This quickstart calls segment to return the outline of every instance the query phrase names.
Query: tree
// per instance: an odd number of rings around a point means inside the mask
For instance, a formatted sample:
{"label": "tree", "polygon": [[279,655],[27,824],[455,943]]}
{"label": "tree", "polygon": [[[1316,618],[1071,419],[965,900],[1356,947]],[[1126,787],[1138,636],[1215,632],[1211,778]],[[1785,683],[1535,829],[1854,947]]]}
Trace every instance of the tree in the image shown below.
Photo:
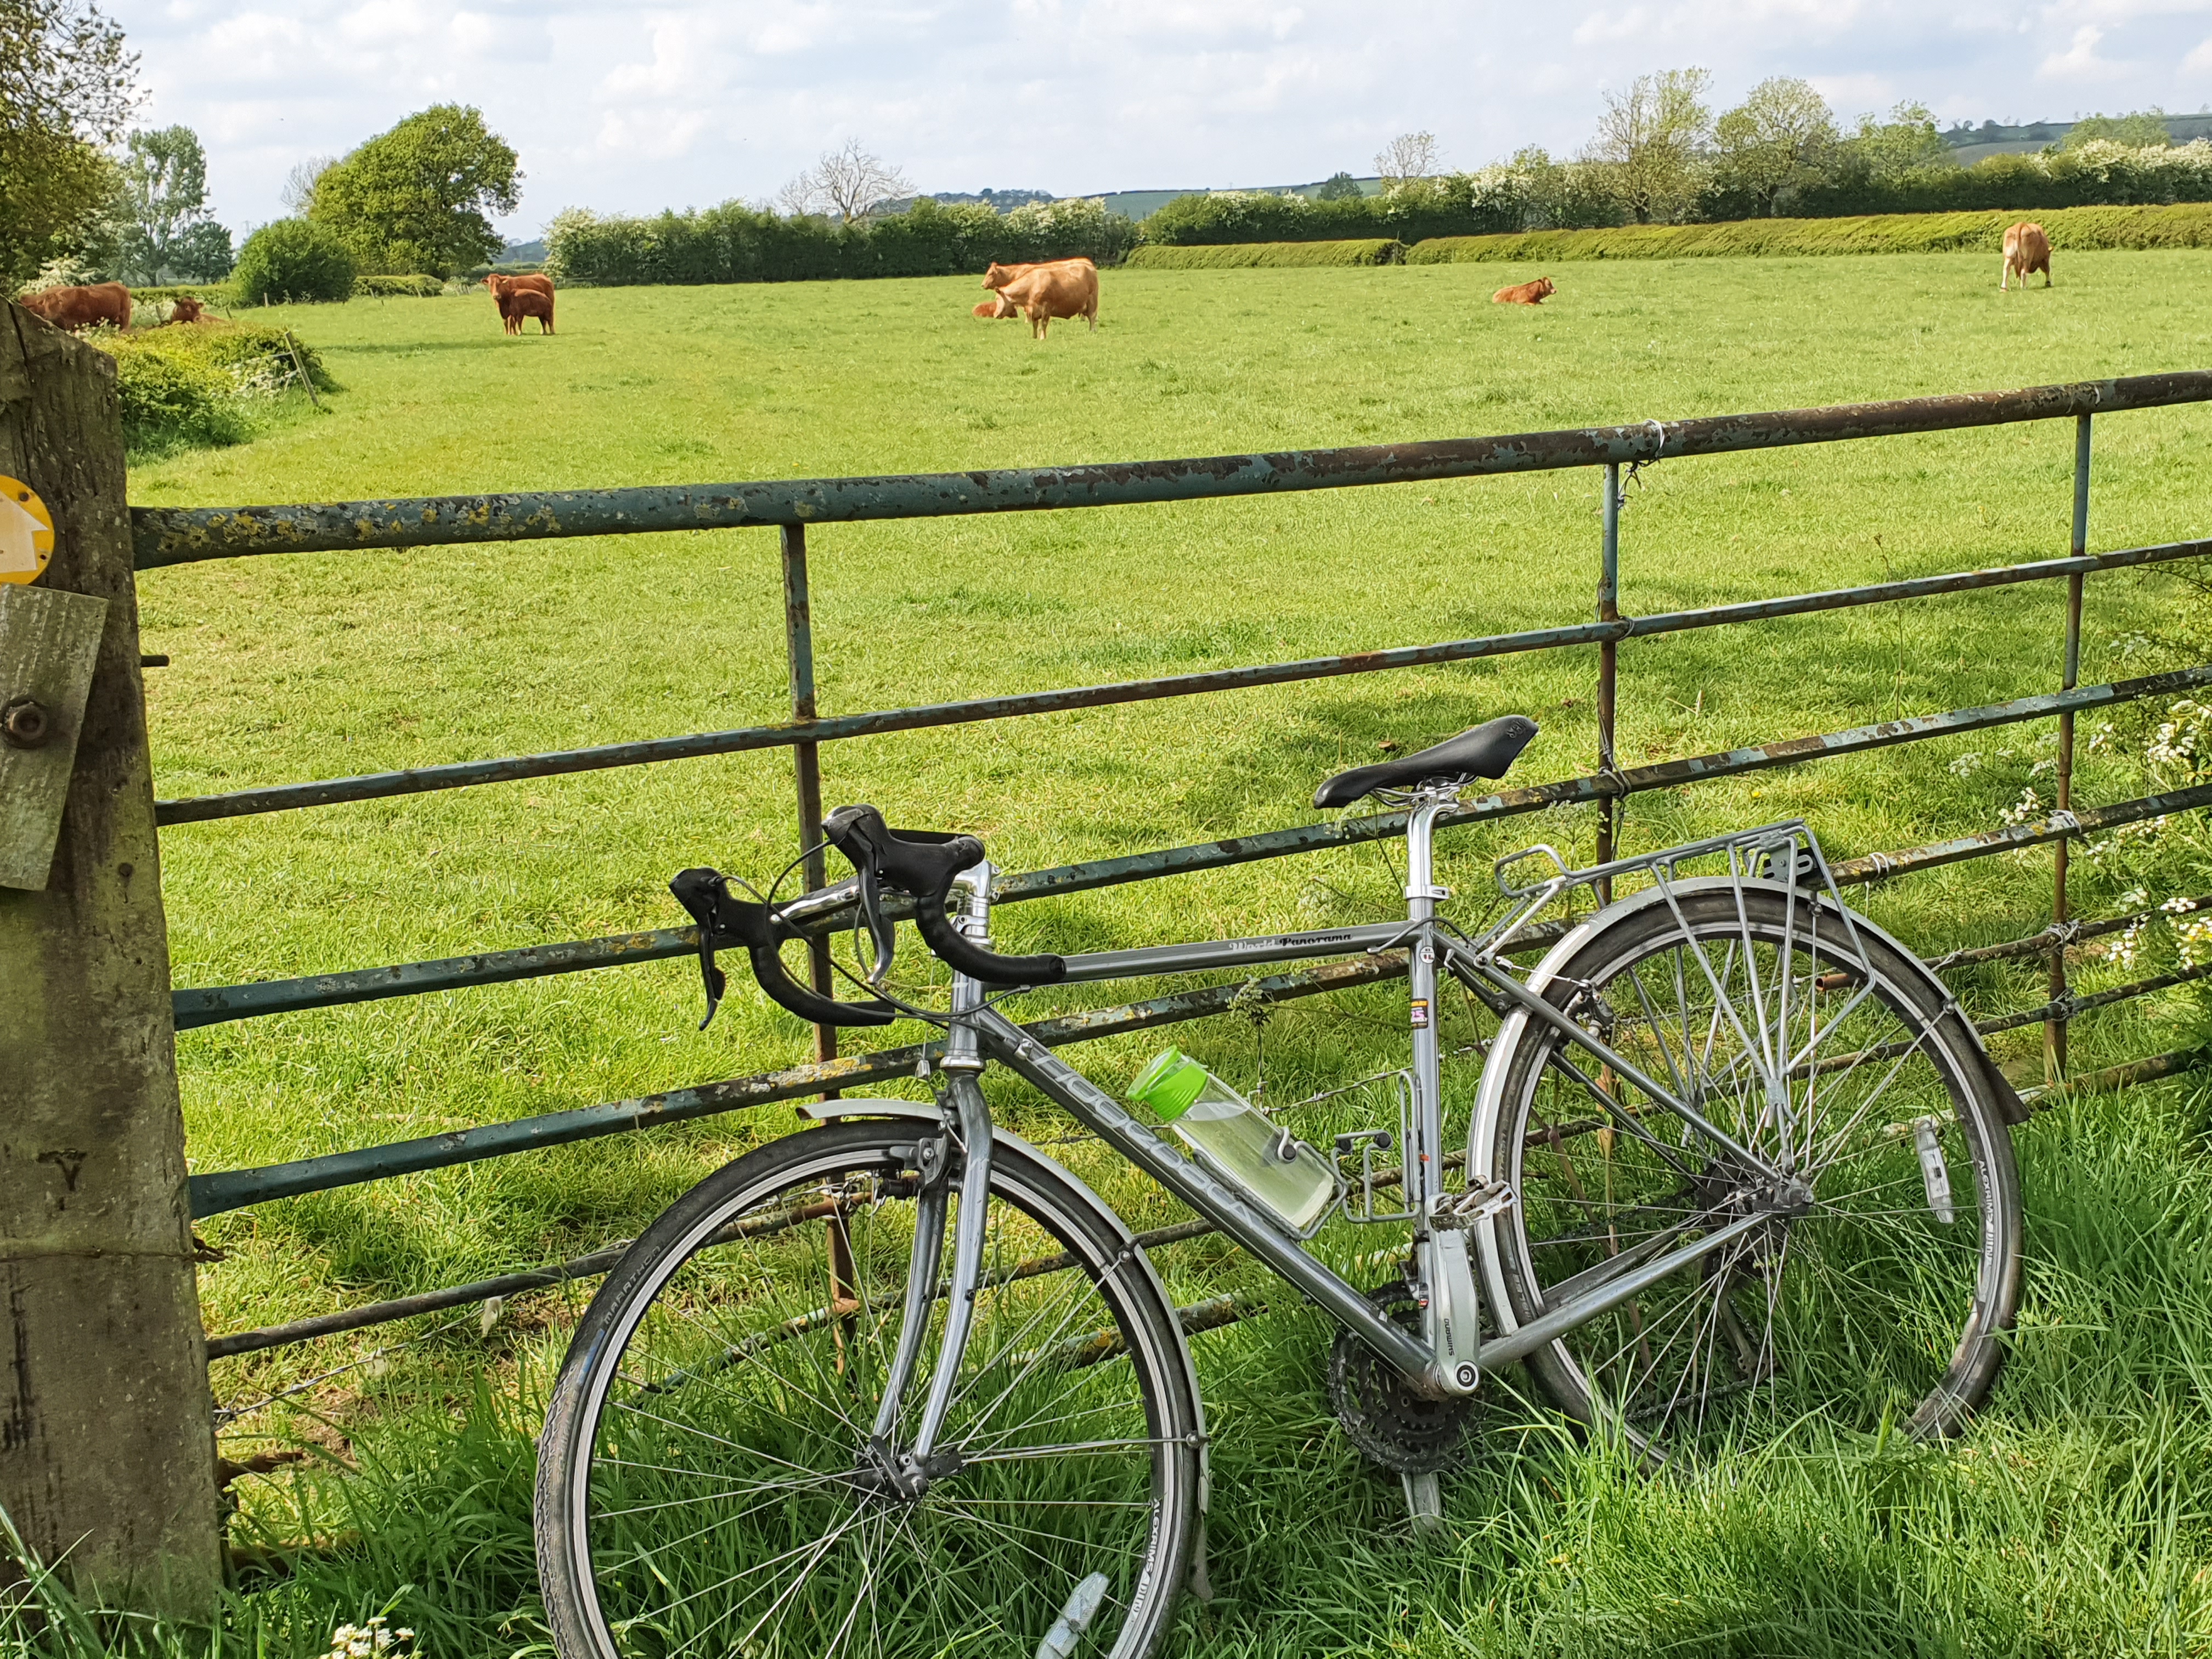
{"label": "tree", "polygon": [[124,33],[86,0],[0,0],[0,291],[11,292],[43,264],[93,250],[108,233],[109,209],[119,184],[118,170],[99,147],[116,142],[140,98],[135,82],[137,58],[125,50]]}
{"label": "tree", "polygon": [[1742,104],[1722,115],[1716,127],[1717,161],[1723,182],[1752,198],[1764,215],[1773,215],[1777,197],[1785,189],[1813,183],[1826,176],[1839,137],[1832,111],[1821,95],[1805,80],[1774,76],[1755,87]]}
{"label": "tree", "polygon": [[479,110],[446,104],[411,115],[323,171],[313,182],[309,219],[338,234],[364,268],[398,272],[425,272],[442,276],[495,258],[505,243],[486,215],[513,212],[519,204],[521,175],[515,150],[486,127]]}
{"label": "tree", "polygon": [[191,128],[178,126],[134,132],[127,139],[118,216],[118,268],[126,279],[152,283],[161,282],[164,270],[197,276],[225,274],[231,263],[229,234],[209,220],[205,211],[205,156],[200,143]]}
{"label": "tree", "polygon": [[173,246],[168,264],[177,275],[191,281],[215,281],[228,276],[234,268],[235,256],[229,231],[214,221],[203,219],[184,228]]}
{"label": "tree", "polygon": [[1425,131],[1396,136],[1374,159],[1385,193],[1393,191],[1408,184],[1437,176],[1442,170],[1440,152],[1434,136]]}
{"label": "tree", "polygon": [[863,149],[858,138],[852,138],[837,150],[823,154],[815,167],[800,173],[784,186],[776,201],[786,214],[797,216],[821,215],[854,224],[868,217],[879,204],[915,195],[915,188],[899,169]]}
{"label": "tree", "polygon": [[2094,140],[2104,140],[2135,148],[2168,148],[2173,143],[2162,109],[2154,106],[2151,110],[2113,118],[2097,114],[2074,123],[2057,147],[2068,151]]}
{"label": "tree", "polygon": [[1638,76],[1626,94],[1607,94],[1589,159],[1606,167],[1616,195],[1636,222],[1663,222],[1677,216],[1694,196],[1711,129],[1711,111],[1700,100],[1711,78],[1705,69],[1692,67]]}
{"label": "tree", "polygon": [[1325,201],[1359,198],[1364,193],[1349,172],[1339,171],[1322,184],[1314,192],[1314,199]]}
{"label": "tree", "polygon": [[280,189],[280,200],[293,217],[308,217],[312,211],[317,179],[336,163],[337,157],[319,156],[295,164]]}
{"label": "tree", "polygon": [[254,231],[240,251],[232,282],[240,301],[246,304],[299,301],[344,301],[351,298],[356,276],[355,258],[346,243],[327,227],[307,219],[276,220]]}
{"label": "tree", "polygon": [[1843,159],[1850,169],[1878,185],[1895,185],[1914,169],[1957,167],[1956,157],[1942,140],[1927,106],[1902,101],[1893,108],[1888,121],[1881,121],[1871,113],[1862,115],[1842,148]]}

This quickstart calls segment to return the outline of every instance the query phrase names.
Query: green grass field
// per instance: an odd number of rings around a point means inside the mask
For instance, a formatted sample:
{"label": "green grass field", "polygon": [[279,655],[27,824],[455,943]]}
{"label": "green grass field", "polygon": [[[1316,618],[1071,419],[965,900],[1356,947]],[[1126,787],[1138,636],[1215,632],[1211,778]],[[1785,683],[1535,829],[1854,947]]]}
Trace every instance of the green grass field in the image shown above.
{"label": "green grass field", "polygon": [[[2067,255],[2055,289],[2000,294],[1981,255],[1583,264],[1540,312],[1486,303],[1519,267],[1107,273],[1098,332],[977,321],[969,281],[564,292],[556,337],[503,337],[487,297],[287,310],[344,389],[238,448],[179,454],[133,472],[135,503],[210,505],[1102,461],[1484,434],[2016,386],[2201,365],[2212,342],[2212,252]],[[1194,1340],[1214,1419],[1214,1575],[1227,1599],[1186,1626],[1186,1653],[2082,1653],[2200,1650],[2209,1642],[2212,1324],[2200,1098],[2177,1085],[2066,1106],[2020,1134],[2032,1250],[2022,1337],[1992,1410],[1960,1448],[1925,1450],[1805,1429],[1726,1465],[1644,1479],[1512,1406],[1449,1491],[1450,1540],[1411,1542],[1399,1498],[1328,1424],[1316,1317],[1286,1312]],[[780,720],[787,714],[775,537],[758,531],[234,561],[148,573],[141,589],[161,796]],[[1219,503],[820,528],[810,538],[823,708],[837,713],[1460,637],[1588,617],[1598,563],[1596,477],[1557,474]],[[171,829],[164,868],[177,984],[212,986],[677,924],[666,878],[696,862],[766,878],[796,852],[788,759],[771,752]],[[1319,776],[1513,709],[1544,722],[1519,779],[1571,777],[1592,763],[1594,650],[852,741],[823,750],[827,799],[875,801],[896,823],[974,830],[1014,870],[1306,822]],[[227,1430],[226,1446],[314,1445],[316,1462],[244,1486],[240,1538],[358,1537],[239,1607],[256,1652],[313,1655],[331,1624],[393,1607],[433,1656],[520,1653],[544,1638],[529,1571],[527,1435],[576,1305],[548,1292],[319,1384]],[[769,1069],[805,1057],[808,1034],[746,988],[700,1034],[696,970],[684,961],[213,1027],[179,1038],[194,1169],[257,1164]],[[1659,465],[1639,477],[1623,521],[1623,610],[1661,610],[2053,556],[2066,549],[2073,432],[2060,423]],[[202,1228],[230,1257],[201,1276],[210,1330],[258,1325],[551,1261],[627,1237],[707,1170],[797,1121],[780,1108],[258,1207]],[[1622,651],[1621,754],[1630,764],[2053,689],[2063,595],[2046,585],[1634,644]],[[2049,735],[2019,728],[1635,800],[1628,848],[1800,812],[1844,856],[1987,828],[2042,777]],[[1077,949],[1376,917],[1397,902],[1387,860],[1369,848],[1008,908],[1002,948]],[[2099,426],[2093,549],[2212,534],[2203,408],[2110,416]],[[1864,891],[1874,915],[1928,951],[2026,934],[2047,919],[2047,854],[1973,862]],[[1267,1032],[1273,1098],[1376,1067],[1404,1017],[1388,991],[1288,1007]],[[2084,682],[2169,666],[2182,584],[2158,573],[2090,584]],[[2078,866],[2085,914],[2205,880],[2185,835]],[[246,1405],[436,1322],[217,1364],[217,1401]],[[1540,838],[1589,854],[1595,821],[1565,811],[1449,836],[1444,879],[1479,894],[1491,857]],[[2174,1046],[2195,1006],[2178,999],[2085,1018],[2075,1036],[2085,1067]],[[1112,1085],[1169,1039],[1249,1079],[1250,1030],[1228,1019],[1074,1051]],[[2083,760],[2079,802],[2143,793],[2142,708]],[[1160,1259],[1181,1300],[1251,1281],[1251,1269],[1201,1246]],[[2039,1001],[2039,965],[1960,978],[1977,1012]],[[1142,1224],[1172,1212],[1074,1149],[1070,1157]],[[2000,1058],[2033,1069],[2040,1035],[2002,1038]],[[1006,1091],[1008,1121],[1047,1134],[1037,1108]],[[2090,988],[2140,973],[2087,959]]]}

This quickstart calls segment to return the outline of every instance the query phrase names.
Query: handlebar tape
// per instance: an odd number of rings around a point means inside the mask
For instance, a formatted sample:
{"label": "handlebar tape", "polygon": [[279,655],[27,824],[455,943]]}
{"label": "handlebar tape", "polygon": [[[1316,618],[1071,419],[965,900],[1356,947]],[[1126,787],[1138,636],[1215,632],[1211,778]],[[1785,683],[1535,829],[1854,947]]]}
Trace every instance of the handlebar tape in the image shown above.
{"label": "handlebar tape", "polygon": [[900,1017],[897,1008],[879,998],[850,1003],[826,997],[792,980],[784,969],[777,947],[782,939],[798,936],[778,927],[769,906],[738,898],[729,892],[726,877],[709,867],[683,870],[669,884],[671,891],[699,926],[701,969],[708,1006],[701,1030],[710,1024],[726,988],[726,976],[714,961],[717,949],[737,947],[746,949],[757,981],[772,1000],[802,1019],[815,1024],[870,1026],[889,1024]]}
{"label": "handlebar tape", "polygon": [[889,884],[915,898],[917,929],[933,952],[957,971],[985,983],[1006,986],[1030,986],[1058,982],[1066,973],[1064,957],[1048,953],[1012,957],[989,951],[963,934],[945,914],[945,905],[954,878],[984,858],[983,844],[973,836],[890,830],[878,810],[869,805],[836,808],[823,822],[824,835],[860,872],[864,905],[872,917],[880,915],[879,885]]}

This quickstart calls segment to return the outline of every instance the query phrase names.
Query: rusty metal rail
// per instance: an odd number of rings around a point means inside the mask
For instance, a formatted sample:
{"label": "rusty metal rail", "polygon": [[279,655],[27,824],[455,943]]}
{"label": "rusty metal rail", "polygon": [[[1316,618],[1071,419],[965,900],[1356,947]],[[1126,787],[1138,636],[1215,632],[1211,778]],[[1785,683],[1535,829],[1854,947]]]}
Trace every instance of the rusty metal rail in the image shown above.
{"label": "rusty metal rail", "polygon": [[[262,1202],[769,1104],[912,1078],[928,1045],[908,1045],[629,1099],[267,1166],[191,1176],[189,1182],[194,1219]],[[1869,855],[1831,866],[1838,884],[1852,886],[2212,805],[2212,784],[2052,819],[2020,824],[1899,852]],[[1139,1002],[1054,1017],[1024,1028],[1049,1047],[1210,1017],[1225,1012],[1247,986],[1238,982],[1167,994]],[[1406,971],[1402,956],[1392,954],[1263,976],[1250,981],[1250,994],[1270,1001],[1283,1001],[1394,979]],[[1550,942],[1557,930],[1532,927],[1521,941],[1530,947]]]}
{"label": "rusty metal rail", "polygon": [[398,548],[628,533],[807,525],[1183,501],[1644,462],[2086,416],[2212,400],[2212,371],[2185,371],[2030,388],[1479,438],[1081,466],[218,508],[137,508],[131,513],[139,569],[255,554]]}
{"label": "rusty metal rail", "polygon": [[[1944,737],[2179,692],[2212,683],[2212,664],[2159,675],[1877,725],[1504,791],[1473,800],[1438,820],[1444,824],[1467,823],[1666,788],[1808,761]],[[666,959],[696,951],[696,930],[679,927],[238,986],[175,990],[173,996],[176,1024],[180,1030],[270,1014]],[[1370,815],[1109,860],[1005,876],[997,889],[1000,902],[1017,902],[1342,845],[1404,836],[1404,813]],[[826,934],[843,924],[842,915],[818,919],[814,931]]]}
{"label": "rusty metal rail", "polygon": [[[2194,540],[1723,605],[1431,644],[1135,681],[798,720],[789,725],[749,727],[241,790],[156,802],[157,823],[172,825],[611,769],[786,747],[806,748],[854,738],[1448,663],[1665,635],[2108,571],[2212,555],[2212,540]],[[811,696],[811,640],[803,647]]]}

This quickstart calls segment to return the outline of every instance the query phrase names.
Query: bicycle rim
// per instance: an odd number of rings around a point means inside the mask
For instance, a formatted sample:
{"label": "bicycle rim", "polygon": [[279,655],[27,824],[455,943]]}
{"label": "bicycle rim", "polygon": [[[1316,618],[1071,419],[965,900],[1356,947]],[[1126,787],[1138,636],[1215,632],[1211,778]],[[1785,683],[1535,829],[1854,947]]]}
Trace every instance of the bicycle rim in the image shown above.
{"label": "bicycle rim", "polygon": [[[1599,925],[1556,969],[1546,994],[1744,1147],[1794,1170],[1813,1194],[1802,1213],[1778,1217],[1533,1355],[1530,1367],[1563,1408],[1657,1455],[1816,1414],[1856,1429],[1926,1436],[1955,1431],[1993,1384],[2018,1293],[2020,1213],[2009,1139],[1973,1055],[1917,968],[1869,927],[1850,928],[1802,896],[1750,884],[1682,892],[1679,913],[1653,900]],[[1497,1103],[1477,1126],[1476,1158],[1513,1182],[1519,1200],[1492,1231],[1493,1287],[1517,1326],[1573,1293],[1569,1282],[1641,1247],[1688,1243],[1748,1212],[1741,1170],[1710,1138],[1551,1031],[1517,1018],[1502,1033]]]}
{"label": "bicycle rim", "polygon": [[[1000,1143],[994,1156],[984,1283],[941,1446],[959,1454],[918,1498],[896,1495],[865,1476],[865,1449],[901,1328],[915,1219],[914,1147],[933,1125],[858,1123],[797,1135],[737,1163],[688,1194],[635,1246],[580,1327],[542,1442],[538,1526],[541,1564],[562,1659],[672,1659],[683,1654],[792,1659],[1018,1648],[1030,1654],[1095,1574],[1106,1581],[1080,1650],[1138,1659],[1164,1629],[1188,1549],[1197,1438],[1166,1307],[1086,1196],[1048,1166]],[[939,1291],[918,1376],[903,1394],[902,1433],[910,1433],[927,1390],[945,1301]]]}

